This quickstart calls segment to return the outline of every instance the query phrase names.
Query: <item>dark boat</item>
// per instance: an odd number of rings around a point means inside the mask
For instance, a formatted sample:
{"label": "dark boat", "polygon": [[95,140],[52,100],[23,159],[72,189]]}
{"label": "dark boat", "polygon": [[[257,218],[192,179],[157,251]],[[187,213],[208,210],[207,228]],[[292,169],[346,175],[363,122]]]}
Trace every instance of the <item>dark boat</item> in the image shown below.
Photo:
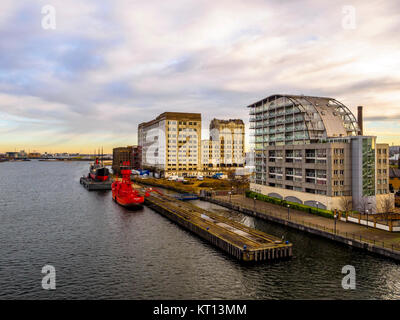
{"label": "dark boat", "polygon": [[99,163],[99,159],[97,158],[96,157],[95,163],[90,166],[90,172],[88,178],[90,178],[95,181],[107,181],[109,178],[109,169],[104,166],[103,164]]}

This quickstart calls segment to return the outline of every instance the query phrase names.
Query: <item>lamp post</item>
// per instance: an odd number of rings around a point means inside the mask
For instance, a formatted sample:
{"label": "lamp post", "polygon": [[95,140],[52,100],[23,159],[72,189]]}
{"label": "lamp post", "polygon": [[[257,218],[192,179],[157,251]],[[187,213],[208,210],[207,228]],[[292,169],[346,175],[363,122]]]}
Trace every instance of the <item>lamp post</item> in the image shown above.
{"label": "lamp post", "polygon": [[317,209],[318,210],[319,209],[319,205],[318,201],[316,201]]}
{"label": "lamp post", "polygon": [[337,209],[335,209],[334,220],[334,233],[336,236],[336,225],[338,216]]}
{"label": "lamp post", "polygon": [[254,211],[256,211],[256,197],[254,197]]}
{"label": "lamp post", "polygon": [[368,230],[368,216],[369,210],[367,209],[366,211],[367,221],[366,226]]}
{"label": "lamp post", "polygon": [[213,193],[213,189],[211,186],[210,191],[210,196],[212,200]]}
{"label": "lamp post", "polygon": [[230,191],[228,192],[230,199],[230,204],[232,201],[232,192]]}
{"label": "lamp post", "polygon": [[290,205],[289,204],[287,205],[288,211],[288,220],[290,220]]}

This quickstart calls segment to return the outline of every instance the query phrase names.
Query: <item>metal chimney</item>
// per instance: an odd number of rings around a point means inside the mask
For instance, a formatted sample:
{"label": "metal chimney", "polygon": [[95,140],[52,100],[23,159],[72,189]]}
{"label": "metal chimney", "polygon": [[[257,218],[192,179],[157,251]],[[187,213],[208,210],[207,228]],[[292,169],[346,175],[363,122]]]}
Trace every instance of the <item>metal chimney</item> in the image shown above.
{"label": "metal chimney", "polygon": [[358,134],[361,135],[363,135],[363,108],[362,106],[358,106],[358,119],[357,117],[358,122],[359,130]]}

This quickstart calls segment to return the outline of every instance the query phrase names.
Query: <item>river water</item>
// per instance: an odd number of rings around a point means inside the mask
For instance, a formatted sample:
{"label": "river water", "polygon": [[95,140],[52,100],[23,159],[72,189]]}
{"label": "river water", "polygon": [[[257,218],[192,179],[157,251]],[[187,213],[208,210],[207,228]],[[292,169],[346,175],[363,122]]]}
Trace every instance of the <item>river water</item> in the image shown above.
{"label": "river water", "polygon": [[[196,204],[279,237],[283,236],[294,244],[294,255],[292,260],[249,265],[242,264],[148,208],[134,212],[127,211],[111,201],[111,192],[88,192],[79,183],[80,176],[87,173],[89,163],[83,162],[30,162],[0,163],[0,299],[217,299],[400,299],[400,264],[306,234],[239,214],[209,203],[196,200]],[[56,290],[42,290],[42,267],[49,264],[56,268]],[[353,265],[356,270],[356,290],[343,290],[341,283],[344,276],[341,272],[344,265]]]}

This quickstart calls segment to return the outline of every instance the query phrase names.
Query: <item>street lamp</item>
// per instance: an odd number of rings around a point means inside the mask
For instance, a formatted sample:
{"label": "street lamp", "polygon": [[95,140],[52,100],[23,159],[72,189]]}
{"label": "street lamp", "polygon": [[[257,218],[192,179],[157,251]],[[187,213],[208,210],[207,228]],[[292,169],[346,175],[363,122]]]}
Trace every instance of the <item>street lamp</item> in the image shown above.
{"label": "street lamp", "polygon": [[318,205],[319,206],[318,200],[317,202],[316,200],[317,210],[319,209]]}
{"label": "street lamp", "polygon": [[212,200],[213,193],[213,189],[211,186],[210,191],[210,196]]}
{"label": "street lamp", "polygon": [[290,205],[289,204],[287,205],[288,211],[288,220],[290,220]]}
{"label": "street lamp", "polygon": [[336,234],[336,225],[338,216],[337,209],[335,209],[334,220],[334,234]]}
{"label": "street lamp", "polygon": [[256,209],[256,197],[254,197],[254,212]]}
{"label": "street lamp", "polygon": [[366,226],[368,229],[368,215],[369,211],[367,208],[366,212],[367,220]]}
{"label": "street lamp", "polygon": [[228,193],[230,197],[230,202],[232,202],[232,192],[228,192]]}

